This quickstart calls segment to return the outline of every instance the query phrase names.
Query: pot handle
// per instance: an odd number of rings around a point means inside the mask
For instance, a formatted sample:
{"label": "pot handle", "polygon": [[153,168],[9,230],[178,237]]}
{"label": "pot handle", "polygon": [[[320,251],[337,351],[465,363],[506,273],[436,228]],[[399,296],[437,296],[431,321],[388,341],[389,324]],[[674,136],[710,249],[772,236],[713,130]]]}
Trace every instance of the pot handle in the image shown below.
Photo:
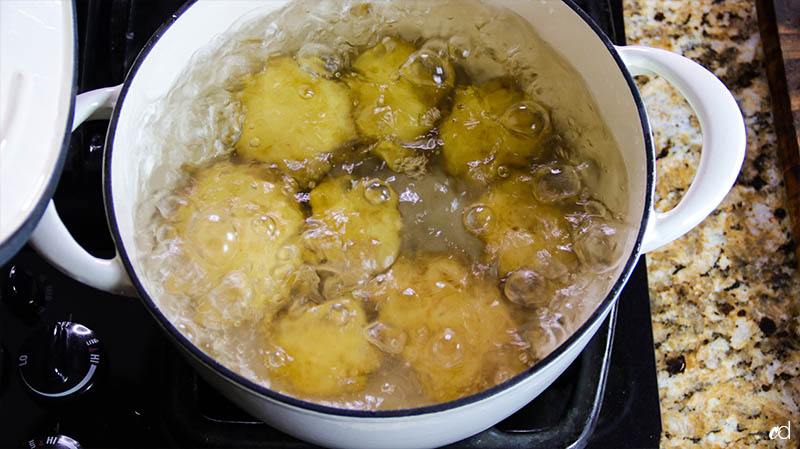
{"label": "pot handle", "polygon": [[703,144],[701,156],[694,180],[678,205],[666,212],[657,212],[651,208],[651,217],[647,224],[640,252],[649,252],[677,239],[699,224],[719,205],[730,190],[737,178],[745,156],[746,138],[744,123],[739,107],[729,90],[714,74],[695,62],[678,54],[659,49],[639,46],[621,46],[616,48],[632,75],[659,75],[672,84],[686,99],[698,117],[703,136]]}
{"label": "pot handle", "polygon": [[[118,255],[111,259],[102,259],[94,257],[77,243],[58,215],[54,202],[51,200],[29,241],[32,247],[44,258],[63,273],[89,286],[116,294],[135,296],[135,292]],[[103,88],[80,94],[76,98],[72,129],[73,132],[82,122],[89,120],[108,119],[116,102],[122,86]]]}

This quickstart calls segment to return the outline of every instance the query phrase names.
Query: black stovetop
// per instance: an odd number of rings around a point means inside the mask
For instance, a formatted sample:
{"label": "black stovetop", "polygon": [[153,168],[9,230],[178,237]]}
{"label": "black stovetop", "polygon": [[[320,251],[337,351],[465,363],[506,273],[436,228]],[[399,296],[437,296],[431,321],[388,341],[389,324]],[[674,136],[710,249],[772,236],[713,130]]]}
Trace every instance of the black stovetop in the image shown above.
{"label": "black stovetop", "polygon": [[[65,434],[87,447],[262,447],[297,448],[311,447],[250,417],[198,378],[168,341],[138,299],[118,297],[95,290],[63,276],[26,247],[0,271],[0,447],[31,447],[46,443],[48,435]],[[661,427],[645,263],[642,257],[609,319],[572,366],[538,398],[503,422],[476,436],[452,446],[467,448],[638,448],[658,446]],[[181,6],[182,0],[77,0],[79,92],[121,83],[139,51],[162,22]],[[102,340],[105,372],[84,396],[63,404],[34,399],[22,382],[16,367],[21,345],[31,334],[59,321],[74,321],[88,326]],[[107,121],[85,123],[73,134],[68,159],[54,198],[60,214],[77,241],[97,256],[109,257],[115,254],[102,207],[101,174],[102,150]],[[576,1],[617,44],[624,43],[621,0]]]}

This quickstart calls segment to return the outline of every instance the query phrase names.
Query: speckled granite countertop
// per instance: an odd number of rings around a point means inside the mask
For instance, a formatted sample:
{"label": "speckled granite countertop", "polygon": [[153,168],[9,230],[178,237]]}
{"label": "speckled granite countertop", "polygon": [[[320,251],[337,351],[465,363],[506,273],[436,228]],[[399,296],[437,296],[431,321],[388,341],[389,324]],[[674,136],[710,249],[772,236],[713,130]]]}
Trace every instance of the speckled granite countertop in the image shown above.
{"label": "speckled granite countertop", "polygon": [[[674,243],[647,255],[663,429],[661,447],[798,447],[800,433],[800,275],[794,249],[777,151],[755,1],[713,0],[696,1],[624,0],[627,43],[665,48],[691,58],[715,72],[732,91],[743,112],[747,128],[747,154],[739,180],[721,206],[697,228]],[[698,122],[686,103],[660,79],[640,78],[639,83],[655,135],[658,177],[656,208],[665,211],[676,204],[692,180],[702,147]],[[770,439],[769,430],[775,426],[787,426],[791,421],[791,440]]]}

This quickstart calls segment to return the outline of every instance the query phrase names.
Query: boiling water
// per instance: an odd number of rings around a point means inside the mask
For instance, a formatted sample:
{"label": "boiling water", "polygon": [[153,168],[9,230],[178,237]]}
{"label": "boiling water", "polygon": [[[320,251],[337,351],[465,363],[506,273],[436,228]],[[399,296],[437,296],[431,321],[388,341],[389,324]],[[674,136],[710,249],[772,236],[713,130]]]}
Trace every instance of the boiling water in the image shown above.
{"label": "boiling water", "polygon": [[[209,355],[252,380],[289,394],[331,406],[365,409],[409,408],[453,399],[506,380],[548,354],[585,320],[606,293],[630,228],[624,223],[626,176],[620,156],[581,79],[516,16],[480,2],[418,2],[379,2],[341,6],[341,2],[297,2],[278,12],[244,21],[199,54],[171,91],[148,112],[141,142],[148,156],[140,169],[150,174],[138,197],[137,236],[148,291],[179,330]],[[357,68],[361,56],[380,47],[388,56],[396,46],[406,44],[414,50],[390,81],[434,96],[424,118],[430,125],[411,140],[368,133],[370,110],[360,122],[357,95],[354,102],[356,126],[324,122],[344,136],[323,158],[264,159],[266,141],[252,121],[258,110],[247,96],[258,77],[287,63],[312,76],[291,94],[307,100],[356,90],[369,82]],[[517,94],[501,111],[480,110],[477,116],[495,124],[505,143],[537,147],[536,152],[516,158],[497,153],[459,163],[459,158],[481,142],[448,153],[475,124],[458,118],[472,100],[468,93],[501,79],[498,90],[481,90],[482,99]],[[361,224],[376,255],[360,250],[361,241],[335,225],[337,219]],[[347,216],[330,204],[339,196],[358,213]],[[418,322],[409,321],[421,308],[430,312]],[[335,93],[318,92],[324,78]],[[418,304],[404,309],[401,301],[406,295]],[[332,223],[321,205],[337,210]],[[321,359],[336,353],[329,366]],[[307,359],[311,365],[293,369]]]}

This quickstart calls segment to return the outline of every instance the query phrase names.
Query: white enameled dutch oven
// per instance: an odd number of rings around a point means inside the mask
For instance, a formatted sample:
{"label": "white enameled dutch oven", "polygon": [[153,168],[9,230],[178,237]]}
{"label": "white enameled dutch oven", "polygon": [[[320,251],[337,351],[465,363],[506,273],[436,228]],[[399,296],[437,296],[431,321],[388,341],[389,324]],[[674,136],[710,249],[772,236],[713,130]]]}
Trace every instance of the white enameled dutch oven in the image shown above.
{"label": "white enameled dutch oven", "polygon": [[[482,392],[447,403],[412,409],[389,411],[360,411],[336,409],[292,398],[260,386],[227,369],[195,347],[163,315],[140,281],[141,269],[134,243],[134,200],[145,175],[137,173],[139,154],[131,150],[144,108],[165,94],[194,52],[254,7],[279,8],[286,1],[200,1],[186,6],[155,34],[135,63],[123,85],[81,94],[76,104],[75,123],[113,111],[106,143],[103,181],[108,222],[118,250],[117,258],[106,260],[95,259],[75,242],[50,204],[30,241],[49,261],[74,278],[102,290],[139,295],[151,313],[205,379],[242,408],[271,425],[301,439],[325,446],[375,448],[434,447],[457,441],[488,428],[521,408],[549,386],[581,352],[611,309],[640,254],[669,243],[699,224],[722,200],[737,177],[745,153],[745,132],[741,113],[729,91],[715,76],[690,60],[662,50],[639,47],[614,47],[590,19],[571,3],[558,0],[495,0],[530,22],[538,34],[582,74],[623,155],[629,179],[627,189],[630,223],[636,228],[624,246],[624,258],[616,269],[613,286],[586,322],[547,357],[514,378]],[[667,213],[654,212],[652,203],[655,181],[654,149],[646,113],[631,76],[639,74],[657,74],[669,80],[694,108],[703,132],[703,150],[696,177],[679,205]]]}

